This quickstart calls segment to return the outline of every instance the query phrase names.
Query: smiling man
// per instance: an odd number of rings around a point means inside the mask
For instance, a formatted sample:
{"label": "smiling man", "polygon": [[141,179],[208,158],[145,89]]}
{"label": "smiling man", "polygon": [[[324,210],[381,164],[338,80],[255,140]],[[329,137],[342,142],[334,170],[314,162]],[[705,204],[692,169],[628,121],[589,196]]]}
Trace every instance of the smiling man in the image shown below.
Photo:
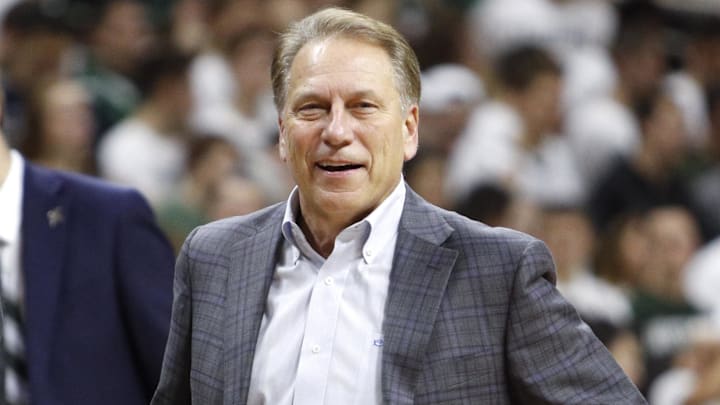
{"label": "smiling man", "polygon": [[505,229],[494,229],[430,205],[407,187],[402,178],[402,165],[417,153],[420,87],[418,61],[405,40],[391,27],[362,15],[340,9],[326,9],[293,24],[281,38],[272,66],[273,89],[280,118],[280,152],[298,184],[287,201],[247,216],[228,219],[198,228],[189,236],[177,261],[172,324],[160,382],[152,404],[404,404],[485,403],[637,404],[645,402],[608,353],[554,287],[554,265],[546,247],[535,238]]}

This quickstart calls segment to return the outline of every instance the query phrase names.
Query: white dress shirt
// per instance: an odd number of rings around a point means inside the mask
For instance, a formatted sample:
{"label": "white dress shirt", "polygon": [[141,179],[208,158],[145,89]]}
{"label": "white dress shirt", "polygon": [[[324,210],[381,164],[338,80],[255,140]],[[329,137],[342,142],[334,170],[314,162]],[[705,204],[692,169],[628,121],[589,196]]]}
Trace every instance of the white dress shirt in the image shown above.
{"label": "white dress shirt", "polygon": [[[2,294],[10,300],[17,303],[21,311],[24,311],[24,302],[21,255],[22,248],[21,229],[23,191],[24,162],[20,154],[15,151],[11,151],[11,156],[9,172],[0,187],[0,259]],[[15,353],[24,353],[24,346],[21,333],[16,322],[6,317],[1,320],[5,348]],[[0,398],[5,397],[12,399],[25,398],[26,394],[19,384],[18,377],[5,369],[5,393],[0,392]]]}
{"label": "white dress shirt", "polygon": [[405,185],[402,179],[392,193],[367,217],[343,230],[336,238],[332,253],[326,260],[312,249],[297,223],[299,207],[297,188],[290,194],[282,226],[284,241],[269,293],[256,347],[248,400],[250,405],[269,404],[275,405],[332,404],[361,405],[381,403],[381,358],[383,343],[382,328],[384,309],[397,235],[397,230],[405,198]]}
{"label": "white dress shirt", "polygon": [[17,151],[11,151],[10,168],[5,180],[0,186],[0,268],[2,268],[1,281],[7,295],[22,305],[21,272],[21,240],[20,235],[21,229],[23,187],[23,174],[24,164],[23,159]]}

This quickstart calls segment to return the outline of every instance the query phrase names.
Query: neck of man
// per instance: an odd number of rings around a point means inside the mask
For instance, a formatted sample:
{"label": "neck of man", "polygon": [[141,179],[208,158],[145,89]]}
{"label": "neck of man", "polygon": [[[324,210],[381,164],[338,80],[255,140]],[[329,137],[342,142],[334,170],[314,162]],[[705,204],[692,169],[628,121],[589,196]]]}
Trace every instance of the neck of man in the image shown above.
{"label": "neck of man", "polygon": [[329,257],[334,248],[334,242],[337,236],[344,229],[350,225],[365,217],[367,213],[355,216],[345,215],[330,215],[322,213],[318,215],[313,215],[312,211],[308,209],[303,209],[303,205],[301,202],[298,220],[298,224],[313,249],[325,258]]}

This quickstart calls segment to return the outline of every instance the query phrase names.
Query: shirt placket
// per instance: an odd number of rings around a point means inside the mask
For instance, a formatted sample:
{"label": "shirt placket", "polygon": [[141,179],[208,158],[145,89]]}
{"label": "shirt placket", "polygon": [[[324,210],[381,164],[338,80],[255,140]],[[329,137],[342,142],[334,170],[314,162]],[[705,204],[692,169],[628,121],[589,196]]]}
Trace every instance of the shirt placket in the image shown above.
{"label": "shirt placket", "polygon": [[344,241],[338,238],[332,254],[319,269],[309,302],[304,334],[300,352],[300,356],[295,384],[294,404],[320,404],[324,403],[327,384],[331,373],[333,348],[343,292],[349,271],[354,259],[357,241]]}

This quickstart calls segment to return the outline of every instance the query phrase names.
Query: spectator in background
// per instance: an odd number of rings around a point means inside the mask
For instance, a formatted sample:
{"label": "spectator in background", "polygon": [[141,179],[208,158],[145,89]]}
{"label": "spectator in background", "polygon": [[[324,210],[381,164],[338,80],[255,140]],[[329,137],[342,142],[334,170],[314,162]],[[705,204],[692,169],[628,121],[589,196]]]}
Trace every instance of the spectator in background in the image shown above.
{"label": "spectator in background", "polygon": [[154,222],[151,210],[139,194],[132,190],[114,187],[91,178],[44,169],[27,162],[6,144],[4,135],[0,130],[0,266],[2,270],[2,298],[3,360],[0,375],[5,383],[0,391],[0,402],[7,404],[139,405],[148,403],[159,377],[161,360],[169,326],[172,296],[173,256],[171,248]]}
{"label": "spectator in background", "polygon": [[465,197],[477,185],[488,182],[497,183],[524,198],[536,203],[581,203],[583,198],[583,192],[573,156],[564,138],[556,135],[559,128],[562,73],[558,64],[547,52],[537,47],[523,46],[512,50],[500,57],[495,70],[502,87],[502,92],[497,100],[484,103],[474,111],[467,126],[455,145],[449,161],[447,184],[448,194],[459,200]]}
{"label": "spectator in background", "polygon": [[614,218],[605,231],[599,234],[593,257],[593,267],[597,275],[606,279],[623,290],[629,295],[636,284],[650,253],[649,242],[646,233],[642,213],[633,212],[624,214]]}
{"label": "spectator in background", "polygon": [[619,159],[592,192],[588,204],[589,211],[597,230],[603,231],[612,220],[625,213],[633,211],[644,211],[656,206],[671,204],[689,205],[689,195],[683,179],[679,177],[678,168],[686,157],[687,147],[682,117],[678,108],[664,92],[656,91],[648,96],[643,102],[639,102],[635,112],[642,131],[642,138],[640,147],[633,155],[626,159]]}
{"label": "spectator in background", "polygon": [[720,271],[717,270],[720,263],[720,238],[717,238],[702,246],[696,253],[688,264],[685,270],[684,289],[685,295],[693,305],[703,311],[708,317],[709,321],[717,331],[720,331],[720,295],[717,288],[720,284]]}
{"label": "spectator in background", "polygon": [[406,165],[405,169],[407,182],[421,195],[433,204],[446,208],[451,208],[453,200],[446,193],[446,169],[448,158],[459,135],[464,128],[471,113],[481,102],[485,96],[483,83],[475,73],[462,65],[454,64],[443,64],[431,68],[421,73],[423,96],[419,106],[423,109],[423,125],[419,131],[423,141],[420,145],[418,155]]}
{"label": "spectator in background", "polygon": [[596,275],[592,266],[592,258],[595,241],[595,236],[591,221],[580,207],[560,207],[546,207],[542,210],[539,237],[548,245],[556,264],[558,277],[557,288],[575,307],[585,321],[592,325],[598,322],[610,323],[618,328],[629,328],[632,320],[632,310],[628,296],[623,291],[606,280]]}
{"label": "spectator in background", "polygon": [[168,236],[177,252],[190,231],[196,227],[210,221],[210,209],[211,201],[221,181],[241,168],[241,160],[234,145],[224,138],[210,135],[198,134],[190,142],[188,149],[186,170],[176,192],[171,195],[169,199],[162,203],[157,209],[159,223]]}
{"label": "spectator in background", "polygon": [[659,87],[666,69],[663,27],[660,12],[656,6],[649,2],[626,2],[620,6],[620,26],[614,42],[611,47],[611,54],[618,72],[619,85],[616,90],[616,99],[632,111],[638,103],[647,99]]}
{"label": "spectator in background", "polygon": [[18,147],[27,135],[29,99],[36,84],[43,80],[52,80],[64,73],[67,73],[68,51],[73,45],[72,39],[60,19],[48,17],[37,3],[24,1],[17,4],[9,10],[2,24],[0,59],[5,105],[3,126],[6,130],[10,145]]}
{"label": "spectator in background", "polygon": [[654,405],[715,405],[720,398],[720,340],[712,337],[704,337],[706,338],[695,341],[689,349],[677,356],[673,367],[656,379],[650,390],[648,395],[650,402]]}
{"label": "spectator in background", "polygon": [[256,24],[264,18],[261,12],[260,2],[256,0],[212,0],[207,2],[206,12],[208,32],[205,42],[193,59],[190,71],[190,80],[195,107],[192,115],[200,114],[201,109],[214,107],[220,105],[232,105],[237,89],[231,66],[227,57],[231,38],[249,26]]}
{"label": "spectator in background", "polygon": [[486,98],[485,85],[477,74],[468,68],[458,64],[443,64],[434,66],[422,72],[421,79],[423,94],[420,105],[423,110],[423,124],[420,135],[423,140],[420,146],[420,151],[429,150],[437,152],[446,157],[450,154],[458,137],[464,129],[470,115]]}
{"label": "spectator in background", "polygon": [[190,59],[167,47],[146,60],[141,71],[141,86],[144,96],[144,100],[132,115],[119,123],[107,133],[99,146],[98,155],[98,165],[102,176],[113,181],[138,188],[153,206],[159,206],[177,186],[183,171],[186,151],[185,141],[186,131],[186,119],[191,110],[192,101],[187,75]]}
{"label": "spectator in background", "polygon": [[473,189],[467,197],[454,206],[455,210],[462,215],[474,220],[482,222],[492,227],[504,226],[512,203],[512,194],[505,189],[495,184],[483,184]]}
{"label": "spectator in background", "polygon": [[708,113],[710,125],[707,144],[704,150],[704,163],[706,167],[692,178],[690,184],[690,189],[693,205],[696,209],[700,218],[702,218],[701,225],[705,241],[720,237],[720,211],[717,204],[720,200],[720,86],[713,86],[708,91],[707,97],[708,105]]}
{"label": "spectator in background", "polygon": [[666,77],[664,83],[670,96],[679,107],[683,115],[688,142],[692,150],[701,153],[706,146],[709,138],[710,124],[706,99],[706,91],[713,85],[720,84],[720,19],[716,16],[708,16],[691,18],[686,15],[681,28],[686,35],[687,41],[682,51],[682,69],[673,72]]}
{"label": "spectator in background", "polygon": [[235,86],[231,101],[197,105],[197,113],[194,124],[201,130],[222,134],[237,144],[240,148],[248,153],[263,150],[270,145],[274,145],[277,132],[277,114],[274,107],[267,67],[271,61],[274,43],[274,35],[266,28],[254,25],[244,29],[229,40],[227,58]]}
{"label": "spectator in background", "polygon": [[32,94],[28,119],[28,132],[20,149],[26,158],[42,166],[92,175],[96,174],[93,149],[95,125],[90,97],[84,87],[78,81],[71,79],[60,79],[52,81],[40,81]]}
{"label": "spectator in background", "polygon": [[208,205],[208,217],[213,221],[234,216],[246,215],[258,210],[266,206],[267,201],[262,189],[256,183],[237,173],[232,173],[221,178],[213,191]]}
{"label": "spectator in background", "polygon": [[169,20],[168,37],[175,47],[186,54],[195,54],[201,51],[205,44],[209,41],[210,29],[208,25],[209,1],[201,0],[179,0],[174,2],[169,14]]}
{"label": "spectator in background", "polygon": [[638,275],[632,296],[632,302],[634,317],[634,328],[642,343],[645,354],[648,383],[669,367],[673,358],[688,347],[696,333],[699,319],[699,311],[689,301],[684,293],[683,285],[686,267],[698,248],[700,237],[696,222],[687,210],[678,206],[664,206],[650,210],[643,220],[650,253]]}
{"label": "spectator in background", "polygon": [[141,100],[141,95],[133,80],[140,77],[145,73],[139,70],[150,54],[155,42],[153,28],[150,24],[145,4],[138,0],[108,0],[94,4],[95,12],[85,35],[88,52],[77,75],[91,94],[96,115],[98,143],[110,128],[130,114]]}
{"label": "spectator in background", "polygon": [[244,167],[249,177],[264,189],[265,193],[274,201],[282,200],[291,187],[292,182],[277,155],[277,113],[274,106],[267,67],[271,62],[274,43],[274,34],[266,27],[259,25],[249,25],[229,38],[225,57],[232,74],[234,89],[231,100],[205,104],[196,104],[193,125],[198,131],[219,134],[232,142],[238,149],[244,160]]}
{"label": "spectator in background", "polygon": [[[635,2],[629,1],[618,6],[619,26],[613,42],[610,46],[611,64],[609,73],[600,66],[598,81],[614,86],[605,94],[600,93],[595,97],[571,106],[566,117],[565,128],[588,191],[597,187],[597,183],[607,174],[618,158],[626,158],[635,153],[640,143],[641,129],[633,112],[637,104],[643,102],[660,86],[665,70],[665,52],[661,17],[657,7],[648,2]],[[595,61],[605,63],[603,59]]]}

